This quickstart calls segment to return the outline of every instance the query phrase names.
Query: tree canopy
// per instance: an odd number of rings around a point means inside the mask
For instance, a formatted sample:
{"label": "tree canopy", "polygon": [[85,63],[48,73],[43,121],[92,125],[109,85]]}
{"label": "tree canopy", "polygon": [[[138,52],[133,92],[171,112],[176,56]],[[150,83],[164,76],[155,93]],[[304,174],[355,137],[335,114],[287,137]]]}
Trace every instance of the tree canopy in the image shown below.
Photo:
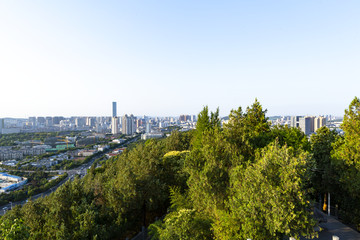
{"label": "tree canopy", "polygon": [[[76,178],[65,183],[49,196],[29,202],[22,207],[16,207],[0,218],[0,236],[5,239],[119,239],[134,236],[142,226],[149,226],[153,239],[280,239],[286,237],[315,236],[313,228],[316,224],[311,215],[312,202],[320,195],[329,192],[334,195],[334,204],[338,204],[344,219],[360,225],[360,100],[356,97],[345,112],[342,128],[346,134],[341,136],[325,127],[321,128],[310,139],[299,129],[286,126],[271,126],[265,111],[257,100],[243,111],[242,107],[232,110],[226,123],[220,119],[219,108],[210,113],[207,106],[199,113],[196,129],[188,132],[173,132],[168,138],[138,142],[126,150],[121,155],[105,160],[99,168],[93,165],[83,179]],[[342,194],[346,194],[347,198],[341,198]],[[345,215],[349,211],[353,215]]]}

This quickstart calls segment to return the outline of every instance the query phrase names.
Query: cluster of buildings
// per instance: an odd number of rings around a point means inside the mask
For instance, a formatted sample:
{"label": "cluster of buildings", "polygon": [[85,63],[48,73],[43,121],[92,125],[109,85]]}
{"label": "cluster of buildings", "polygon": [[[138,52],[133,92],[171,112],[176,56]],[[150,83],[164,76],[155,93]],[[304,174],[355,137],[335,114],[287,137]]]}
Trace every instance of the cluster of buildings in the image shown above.
{"label": "cluster of buildings", "polygon": [[0,161],[8,160],[13,159],[20,160],[27,156],[31,156],[40,155],[46,153],[46,150],[43,148],[36,147],[32,147],[24,146],[19,149],[13,149],[13,147],[9,146],[2,146],[4,147],[0,147]]}
{"label": "cluster of buildings", "polygon": [[147,133],[154,132],[158,132],[162,129],[172,126],[179,126],[183,129],[187,130],[195,128],[196,122],[196,115],[181,115],[177,117],[159,117],[135,116],[132,114],[126,114],[122,116],[117,116],[117,102],[112,102],[112,116],[92,117],[93,116],[81,117],[75,116],[67,118],[61,116],[49,117],[30,117],[27,119],[11,119],[13,118],[0,119],[0,134],[5,134],[27,132],[43,132],[66,131],[89,131],[104,134],[120,134],[131,135],[143,132]]}
{"label": "cluster of buildings", "polygon": [[162,117],[164,118],[157,117],[153,118],[144,116],[142,117],[135,117],[133,114],[129,115],[125,114],[124,116],[120,117],[117,116],[117,103],[113,101],[112,106],[112,114],[111,129],[111,133],[115,135],[121,133],[127,135],[132,135],[135,133],[139,133],[143,132],[142,139],[157,138],[163,137],[163,134],[161,133],[161,129],[166,128],[170,126],[179,126],[183,129],[187,130],[195,128],[196,124],[196,115],[181,115],[177,118],[173,117]]}
{"label": "cluster of buildings", "polygon": [[337,118],[336,117],[328,116],[281,116],[283,117],[278,117],[271,120],[272,124],[275,125],[287,125],[291,127],[295,127],[300,129],[304,134],[309,136],[310,135],[316,133],[317,130],[322,127],[325,126],[329,127],[330,129],[334,129],[340,132],[341,132],[340,126],[341,122],[341,121],[336,120]]}
{"label": "cluster of buildings", "polygon": [[113,157],[118,155],[121,154],[125,149],[126,151],[126,147],[122,148],[118,148],[113,150],[109,153],[106,154],[107,158]]}
{"label": "cluster of buildings", "polygon": [[64,153],[60,154],[57,154],[57,155],[31,162],[23,165],[23,167],[30,166],[39,168],[46,167],[44,168],[49,168],[65,160],[67,160],[69,159],[69,155]]}
{"label": "cluster of buildings", "polygon": [[318,129],[324,126],[326,126],[326,118],[322,116],[315,117],[313,116],[293,116],[291,117],[290,126],[292,127],[296,127],[301,129],[305,134],[305,135],[309,135],[315,133],[317,130]]}
{"label": "cluster of buildings", "polygon": [[10,191],[20,187],[21,186],[27,183],[27,179],[25,178],[12,175],[2,172],[0,172],[0,193],[2,193]]}
{"label": "cluster of buildings", "polygon": [[113,101],[112,106],[112,114],[111,129],[111,133],[114,135],[122,133],[122,134],[129,135],[133,135],[137,130],[138,125],[137,118],[132,115],[132,114],[128,116],[126,113],[123,117],[118,117],[117,114],[117,103]]}
{"label": "cluster of buildings", "polygon": [[72,131],[76,130],[83,131],[91,130],[99,132],[107,132],[111,123],[111,117],[73,117],[67,118],[60,116],[56,117],[30,117],[27,119],[14,119],[10,118],[0,119],[0,134],[6,134],[28,132],[43,132],[66,131]]}

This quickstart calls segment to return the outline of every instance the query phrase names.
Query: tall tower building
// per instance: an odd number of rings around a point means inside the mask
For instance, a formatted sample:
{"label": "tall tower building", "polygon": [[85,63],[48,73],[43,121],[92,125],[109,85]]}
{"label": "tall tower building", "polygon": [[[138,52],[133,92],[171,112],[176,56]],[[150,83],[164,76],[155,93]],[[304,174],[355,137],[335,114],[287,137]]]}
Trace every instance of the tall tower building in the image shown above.
{"label": "tall tower building", "polygon": [[112,117],[116,117],[117,115],[117,105],[116,107],[117,103],[116,102],[112,102]]}
{"label": "tall tower building", "polygon": [[112,134],[118,134],[119,132],[119,118],[117,116],[117,104],[116,102],[112,102],[112,111],[111,128]]}
{"label": "tall tower building", "polygon": [[112,117],[112,122],[111,126],[112,134],[118,134],[119,132],[119,119],[116,117]]}
{"label": "tall tower building", "polygon": [[151,124],[148,120],[146,123],[146,128],[145,129],[146,133],[150,133],[151,131]]}

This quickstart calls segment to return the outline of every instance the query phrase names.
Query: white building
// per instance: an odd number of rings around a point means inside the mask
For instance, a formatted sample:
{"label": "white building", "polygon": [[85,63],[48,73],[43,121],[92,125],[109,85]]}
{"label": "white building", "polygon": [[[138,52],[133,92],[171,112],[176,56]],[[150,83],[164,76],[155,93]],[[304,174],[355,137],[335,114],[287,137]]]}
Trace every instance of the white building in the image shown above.
{"label": "white building", "polygon": [[112,134],[118,134],[119,132],[119,121],[118,117],[112,117],[112,122],[111,126]]}
{"label": "white building", "polygon": [[163,133],[156,133],[152,132],[154,133],[146,133],[141,135],[141,139],[144,140],[145,140],[153,138],[162,138],[164,136]]}

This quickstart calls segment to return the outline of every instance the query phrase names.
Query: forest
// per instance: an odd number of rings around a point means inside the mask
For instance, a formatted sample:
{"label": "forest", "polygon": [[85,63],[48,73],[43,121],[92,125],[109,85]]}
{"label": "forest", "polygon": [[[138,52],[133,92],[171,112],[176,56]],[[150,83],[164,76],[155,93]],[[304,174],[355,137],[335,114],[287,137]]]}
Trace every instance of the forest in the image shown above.
{"label": "forest", "polygon": [[199,113],[196,130],[185,132],[173,131],[169,137],[157,140],[153,139],[138,143],[129,148],[121,155],[109,159],[98,168],[93,165],[83,179],[76,178],[67,182],[50,195],[27,203],[23,206],[17,206],[0,218],[0,239],[119,239],[132,238],[143,226],[147,226],[153,239],[282,239],[286,236],[295,238],[316,236],[314,229],[317,223],[312,214],[314,203],[324,199],[325,194],[330,193],[332,197],[331,204],[337,207],[342,221],[360,227],[360,131],[360,101],[356,96],[345,111],[342,127],[345,134],[340,135],[324,126],[309,138],[298,129],[285,126],[271,126],[266,115],[266,111],[257,100],[244,110],[240,107],[230,112],[228,122],[222,126],[218,109],[212,112],[206,107]]}

